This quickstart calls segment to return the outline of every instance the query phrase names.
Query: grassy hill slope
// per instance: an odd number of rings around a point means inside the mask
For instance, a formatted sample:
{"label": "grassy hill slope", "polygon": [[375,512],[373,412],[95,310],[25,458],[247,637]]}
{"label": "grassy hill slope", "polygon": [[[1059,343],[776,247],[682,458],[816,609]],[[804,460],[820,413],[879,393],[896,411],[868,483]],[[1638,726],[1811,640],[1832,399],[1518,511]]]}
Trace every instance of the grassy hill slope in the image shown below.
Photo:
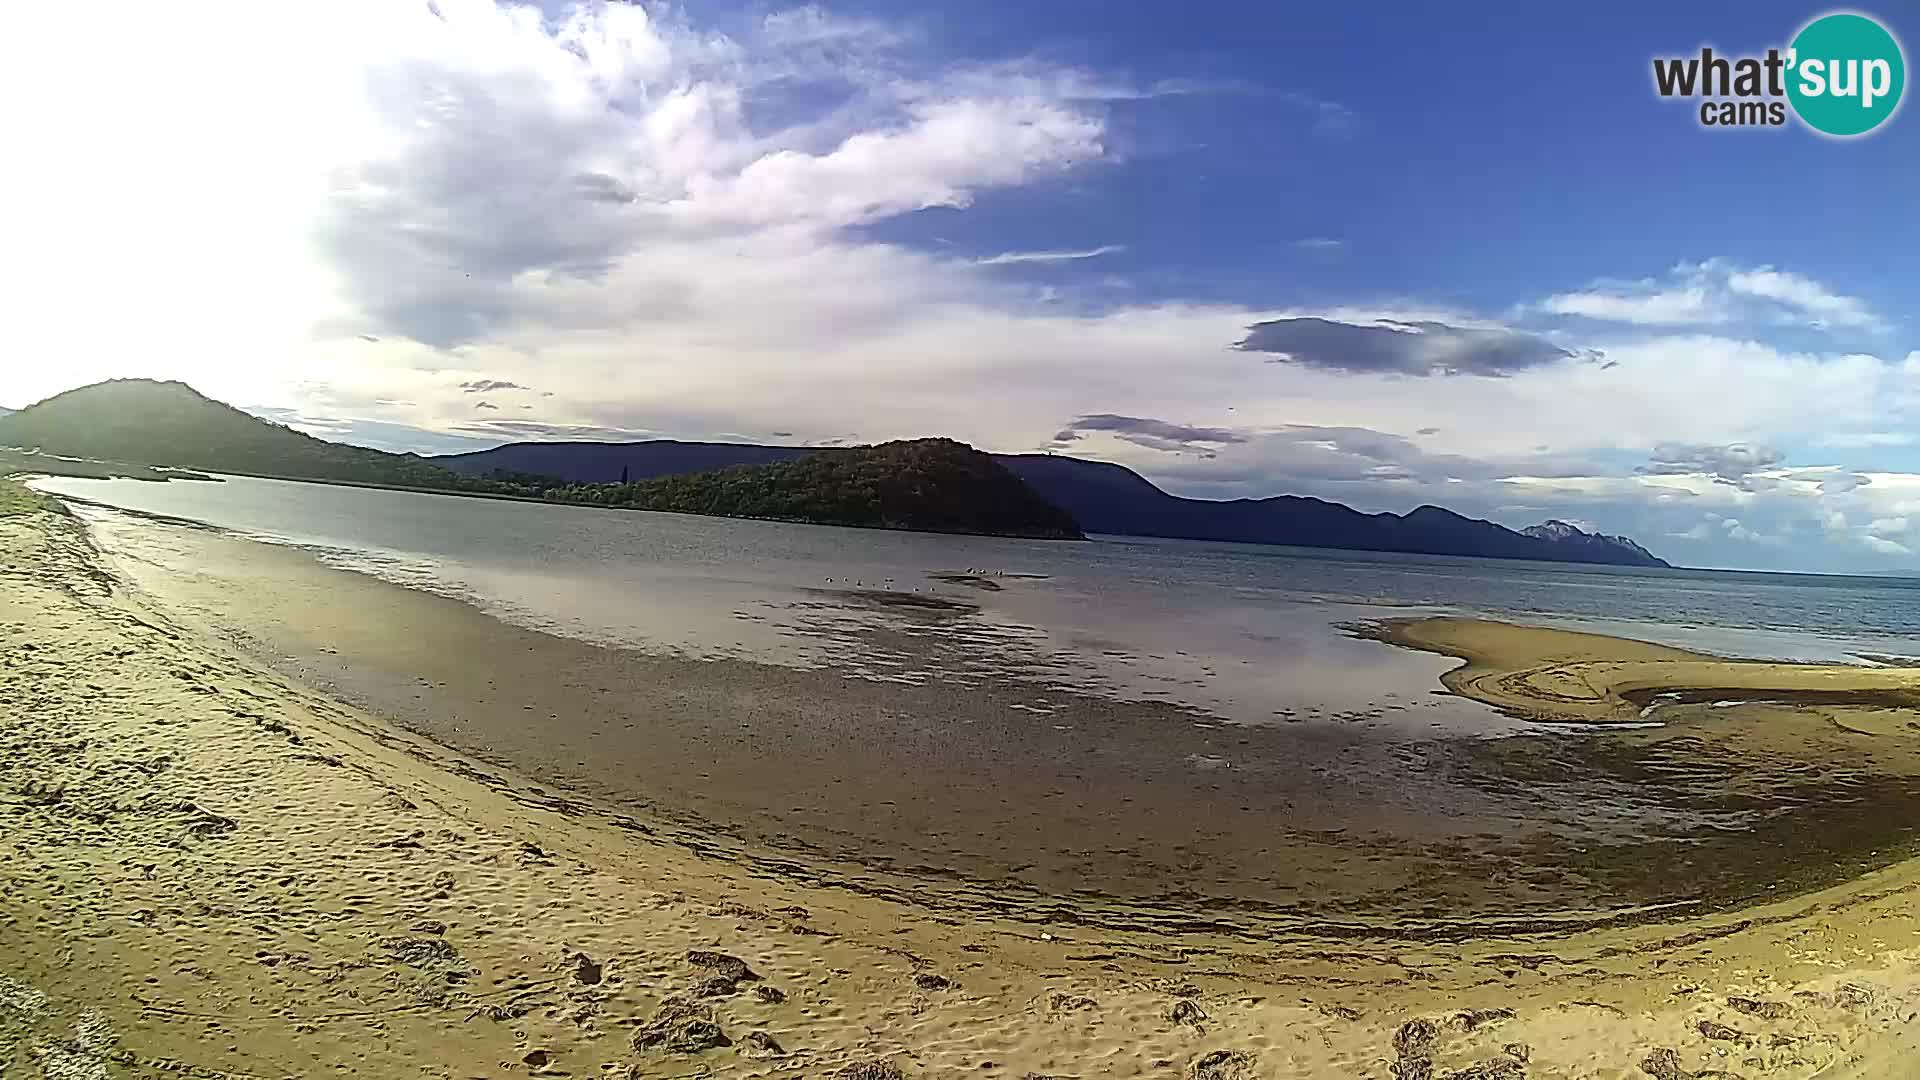
{"label": "grassy hill slope", "polygon": [[61,455],[137,464],[281,477],[454,490],[493,490],[498,482],[465,477],[411,454],[398,454],[328,442],[207,398],[183,383],[131,379],[107,381],[66,392],[0,419],[0,444]]}

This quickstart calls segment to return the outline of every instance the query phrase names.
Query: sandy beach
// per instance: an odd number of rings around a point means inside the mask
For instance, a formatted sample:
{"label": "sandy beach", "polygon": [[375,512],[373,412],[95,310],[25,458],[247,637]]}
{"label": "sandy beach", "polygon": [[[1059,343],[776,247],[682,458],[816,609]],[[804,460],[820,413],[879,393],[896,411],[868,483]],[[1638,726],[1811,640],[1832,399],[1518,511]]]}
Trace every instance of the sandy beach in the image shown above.
{"label": "sandy beach", "polygon": [[1387,642],[1456,657],[1466,662],[1442,677],[1448,689],[1510,712],[1549,721],[1632,722],[1663,694],[1680,693],[1697,702],[1733,699],[1768,700],[1816,707],[1841,706],[1912,711],[1920,707],[1920,678],[1908,667],[1863,668],[1855,665],[1780,664],[1729,660],[1666,646],[1587,633],[1460,618],[1391,620],[1362,632]]}
{"label": "sandy beach", "polygon": [[[1797,825],[1766,834],[1716,903],[1647,910],[1630,919],[1502,922],[1525,880],[1452,893],[1459,933],[1375,903],[1374,891],[1420,892],[1418,865],[1384,852],[1376,878],[1356,873],[1368,853],[1327,840],[1329,904],[1310,875],[1289,885],[1314,904],[1310,920],[1224,919],[1220,902],[1265,876],[1255,827],[1209,829],[1191,921],[1161,883],[1126,892],[1127,854],[1054,863],[1015,892],[990,834],[1024,823],[1007,846],[1057,854],[1100,825],[1106,804],[1049,810],[1044,795],[1102,775],[1064,742],[1032,745],[1029,756],[1062,764],[1006,777],[1004,814],[925,840],[985,800],[887,789],[793,804],[793,823],[741,793],[771,788],[782,802],[812,786],[868,731],[849,725],[842,745],[789,738],[761,772],[720,773],[707,710],[759,695],[768,731],[900,702],[850,691],[826,711],[824,689],[735,671],[720,691],[664,666],[619,674],[622,693],[654,681],[663,697],[651,804],[569,745],[542,777],[509,766],[540,748],[504,746],[500,716],[536,703],[508,696],[574,646],[538,635],[515,638],[526,668],[460,604],[366,581],[346,599],[257,613],[252,639],[217,634],[230,585],[214,579],[162,602],[155,582],[95,549],[78,520],[10,497],[0,518],[0,790],[6,852],[0,867],[0,1061],[20,1076],[570,1075],[1412,1077],[1905,1077],[1920,1054],[1920,865],[1863,822],[1858,872],[1792,879],[1751,903],[1754,862],[1805,868],[1818,853]],[[1447,687],[1504,708],[1585,723],[1635,718],[1660,693],[1678,693],[1664,728],[1603,736],[1634,741],[1633,768],[1707,750],[1784,763],[1818,751],[1858,755],[1862,797],[1880,819],[1901,806],[1917,733],[1899,711],[1912,671],[1737,663],[1613,639],[1461,621],[1386,628],[1389,640],[1464,658]],[[1181,828],[1272,782],[1256,773],[1167,794],[1114,832],[1143,873],[1164,874]],[[456,661],[483,668],[491,691],[420,687],[418,715],[359,660],[382,650],[421,680],[450,683]],[[1105,717],[1132,747],[1244,737],[1129,713]],[[280,552],[243,560],[257,595],[318,597],[341,583],[292,575]],[[1743,726],[1683,692],[1746,689],[1782,723]],[[832,847],[818,839],[891,799],[904,824]],[[885,754],[950,753],[932,732]],[[1650,865],[1614,891],[1654,888],[1667,867]],[[857,858],[893,836],[897,859]],[[1062,885],[1089,876],[1103,887],[1075,897]],[[1524,786],[1526,760],[1492,762]],[[1350,921],[1335,916],[1343,894],[1363,909]],[[1435,845],[1429,867],[1459,858]]]}

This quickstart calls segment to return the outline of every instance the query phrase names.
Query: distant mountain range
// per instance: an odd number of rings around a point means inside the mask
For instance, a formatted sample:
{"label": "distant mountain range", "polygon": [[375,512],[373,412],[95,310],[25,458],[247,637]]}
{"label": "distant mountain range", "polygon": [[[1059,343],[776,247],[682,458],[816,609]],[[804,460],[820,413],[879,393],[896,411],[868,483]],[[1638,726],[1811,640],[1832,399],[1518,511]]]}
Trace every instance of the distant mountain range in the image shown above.
{"label": "distant mountain range", "polygon": [[[995,455],[997,461],[1050,502],[1071,514],[1086,532],[1390,552],[1459,555],[1665,568],[1668,564],[1627,538],[1586,533],[1564,522],[1551,521],[1522,532],[1429,505],[1404,514],[1365,514],[1335,502],[1297,496],[1221,501],[1190,499],[1171,495],[1124,466],[1060,455]],[[658,440],[628,443],[566,442],[509,444],[489,450],[431,458],[451,469],[477,477],[495,473],[544,475],[585,484],[629,481],[794,460],[817,451],[808,447]]]}
{"label": "distant mountain range", "polygon": [[117,379],[73,390],[0,418],[0,446],[120,463],[632,508],[923,530],[1030,536],[1075,536],[1087,532],[1345,549],[1663,567],[1667,564],[1627,538],[1587,533],[1563,521],[1550,521],[1521,532],[1428,505],[1403,514],[1366,514],[1334,502],[1296,496],[1211,502],[1170,495],[1122,465],[1051,455],[986,455],[952,440],[927,439],[848,449],[663,441],[631,443],[519,443],[479,452],[427,458],[329,442],[261,419],[205,397],[182,383]]}

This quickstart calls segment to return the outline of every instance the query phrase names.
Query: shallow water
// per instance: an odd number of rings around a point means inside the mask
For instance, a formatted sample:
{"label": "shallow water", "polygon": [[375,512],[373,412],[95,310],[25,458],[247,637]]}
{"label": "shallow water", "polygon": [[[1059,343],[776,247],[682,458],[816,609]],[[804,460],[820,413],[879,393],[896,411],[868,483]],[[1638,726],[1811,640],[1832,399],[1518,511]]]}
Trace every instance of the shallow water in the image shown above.
{"label": "shallow water", "polygon": [[[1738,656],[1861,662],[1860,655],[1920,653],[1920,583],[1905,580],[1647,570],[1106,537],[1069,543],[899,533],[590,509],[240,478],[214,484],[62,479],[36,481],[42,489],[139,512],[169,515],[312,551],[328,564],[462,599],[516,624],[598,643],[696,659],[743,659],[905,684],[1015,679],[1033,689],[1032,710],[1045,714],[1050,690],[1070,689],[1125,700],[1174,704],[1240,723],[1341,721],[1498,733],[1512,726],[1474,703],[1433,697],[1434,678],[1452,662],[1349,639],[1336,625],[1386,614],[1475,613],[1591,629]],[[113,515],[89,510],[95,528],[114,529]]]}
{"label": "shallow water", "polygon": [[[1511,604],[1570,576],[1604,579],[1578,596],[1614,598],[1608,616],[1661,636],[1666,575],[1465,560],[1355,559],[1315,552],[1117,541],[1062,544],[909,535],[527,505],[238,480],[228,485],[104,486],[122,505],[220,526],[186,529],[95,506],[78,507],[120,572],[151,598],[287,671],[443,743],[570,793],[798,856],[779,873],[827,865],[974,885],[1000,909],[1121,926],[1221,925],[1360,935],[1466,936],[1553,921],[1596,922],[1734,905],[1848,876],[1906,853],[1920,823],[1919,746],[1904,716],[1846,721],[1771,702],[1666,701],[1651,728],[1597,733],[1515,721],[1437,689],[1450,660],[1352,638],[1333,625],[1484,586],[1488,598]],[[1772,645],[1867,650],[1866,644],[1746,625],[1740,634]],[[1841,604],[1779,592],[1776,603],[1859,605],[1874,583],[1788,584],[1847,597]],[[1729,611],[1754,607],[1779,586],[1732,575]],[[280,550],[218,534],[273,538]]]}

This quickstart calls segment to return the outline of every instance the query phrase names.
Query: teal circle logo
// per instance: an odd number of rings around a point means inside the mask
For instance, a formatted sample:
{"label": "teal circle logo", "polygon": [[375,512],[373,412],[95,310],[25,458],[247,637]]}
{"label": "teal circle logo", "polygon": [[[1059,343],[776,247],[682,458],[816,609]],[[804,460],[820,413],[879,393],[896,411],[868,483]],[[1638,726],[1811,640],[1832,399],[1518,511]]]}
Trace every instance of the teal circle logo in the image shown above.
{"label": "teal circle logo", "polygon": [[1819,17],[1803,28],[1790,44],[1787,95],[1797,115],[1814,130],[1831,136],[1848,137],[1869,133],[1895,114],[1905,87],[1905,60],[1897,39],[1876,20],[1854,13],[1836,13]]}

